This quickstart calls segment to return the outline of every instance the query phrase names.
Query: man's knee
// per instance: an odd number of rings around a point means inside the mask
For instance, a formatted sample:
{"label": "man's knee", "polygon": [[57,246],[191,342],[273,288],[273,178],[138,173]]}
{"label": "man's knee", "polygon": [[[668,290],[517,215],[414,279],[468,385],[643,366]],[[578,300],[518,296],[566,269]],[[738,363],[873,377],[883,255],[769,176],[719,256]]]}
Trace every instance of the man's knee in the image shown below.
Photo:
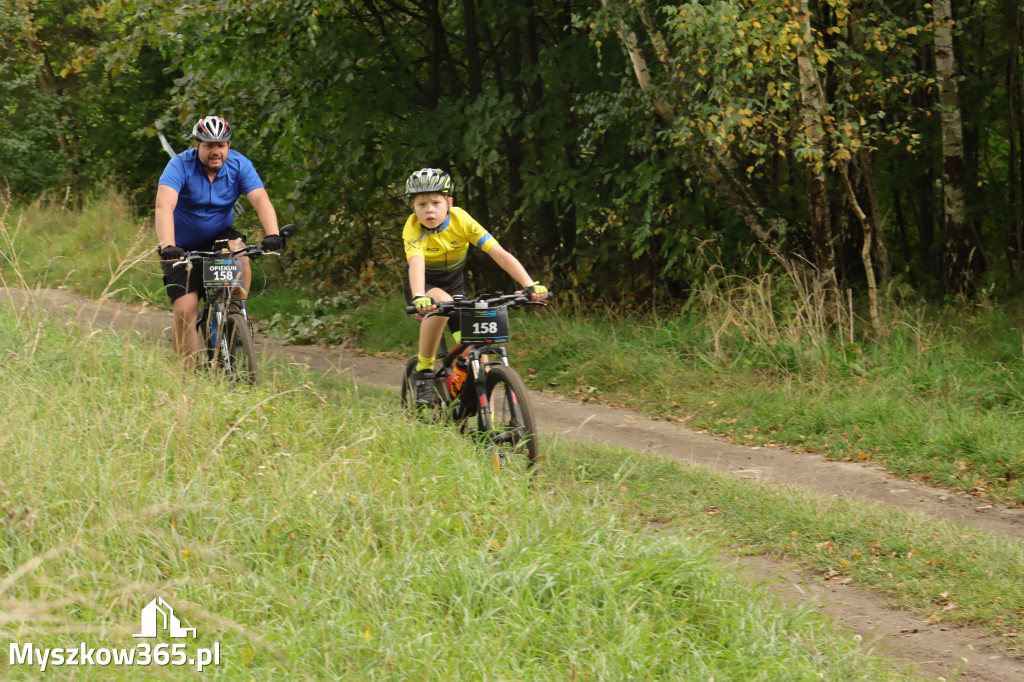
{"label": "man's knee", "polygon": [[198,295],[195,293],[188,293],[176,299],[173,304],[173,312],[175,317],[186,318],[190,317],[194,319],[198,314]]}

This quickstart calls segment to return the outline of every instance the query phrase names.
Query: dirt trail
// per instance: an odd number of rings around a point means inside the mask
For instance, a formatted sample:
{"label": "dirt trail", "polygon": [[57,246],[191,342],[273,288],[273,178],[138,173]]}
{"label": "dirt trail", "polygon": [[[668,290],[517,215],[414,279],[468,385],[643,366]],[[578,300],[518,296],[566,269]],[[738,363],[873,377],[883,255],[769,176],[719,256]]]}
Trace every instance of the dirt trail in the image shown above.
{"label": "dirt trail", "polygon": [[[651,419],[633,410],[585,403],[535,392],[531,396],[540,419],[539,430],[546,439],[563,438],[612,445],[695,463],[713,470],[777,485],[785,485],[823,496],[838,496],[912,509],[935,519],[955,521],[1019,541],[1024,535],[1024,510],[981,501],[973,497],[894,478],[881,467],[865,464],[828,461],[816,455],[771,448],[748,448],[691,431],[679,424]],[[961,669],[960,681],[1024,680],[1024,656],[1016,642],[989,637],[972,628],[949,629],[928,623],[927,619],[888,607],[884,596],[850,585],[825,580],[787,564],[761,557],[734,559],[756,582],[768,582],[783,599],[817,606],[837,622],[863,637],[882,656],[901,665],[915,664],[922,675],[949,677]],[[170,314],[164,310],[106,302],[101,303],[63,290],[0,290],[0,306],[42,305],[81,327],[113,328],[138,331],[169,340]],[[281,356],[320,372],[341,374],[361,383],[397,388],[404,364],[399,360],[359,356],[336,347],[289,347],[257,333],[257,350]]]}

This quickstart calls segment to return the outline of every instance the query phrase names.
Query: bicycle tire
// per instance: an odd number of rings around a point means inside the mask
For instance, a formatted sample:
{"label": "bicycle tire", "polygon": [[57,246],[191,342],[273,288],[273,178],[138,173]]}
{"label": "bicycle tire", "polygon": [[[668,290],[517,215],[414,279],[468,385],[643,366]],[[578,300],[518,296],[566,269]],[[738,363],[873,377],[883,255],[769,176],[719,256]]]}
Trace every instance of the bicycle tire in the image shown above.
{"label": "bicycle tire", "polygon": [[491,409],[478,412],[478,422],[489,442],[494,447],[495,467],[499,469],[509,463],[511,455],[525,455],[527,470],[531,470],[539,460],[539,446],[535,419],[525,383],[515,369],[502,365],[493,365],[488,370],[486,380],[487,402]]}
{"label": "bicycle tire", "polygon": [[200,311],[197,321],[197,331],[199,339],[199,349],[197,353],[196,360],[198,367],[203,370],[209,371],[215,358],[216,350],[211,342],[211,325],[210,321],[215,314],[214,308],[212,307],[205,307]]}
{"label": "bicycle tire", "polygon": [[247,318],[240,313],[228,313],[226,325],[227,357],[221,357],[221,367],[225,370],[227,377],[233,381],[254,385],[258,383],[257,362],[252,333]]}
{"label": "bicycle tire", "polygon": [[401,398],[401,403],[404,408],[411,410],[415,405],[415,391],[412,385],[412,375],[415,371],[418,360],[417,356],[409,359],[406,364],[400,392]]}
{"label": "bicycle tire", "polygon": [[437,400],[432,406],[422,406],[416,403],[416,392],[412,377],[418,363],[418,357],[413,357],[407,361],[400,390],[402,407],[420,418],[433,423],[444,423],[452,399],[446,388],[443,372],[438,372],[434,382],[434,389],[437,394]]}

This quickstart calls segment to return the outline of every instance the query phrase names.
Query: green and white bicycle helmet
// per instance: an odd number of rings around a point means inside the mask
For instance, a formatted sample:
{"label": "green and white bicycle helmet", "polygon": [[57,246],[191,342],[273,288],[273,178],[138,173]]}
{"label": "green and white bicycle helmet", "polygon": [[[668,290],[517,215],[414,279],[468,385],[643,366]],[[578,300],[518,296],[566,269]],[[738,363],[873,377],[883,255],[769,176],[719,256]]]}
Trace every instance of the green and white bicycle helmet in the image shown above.
{"label": "green and white bicycle helmet", "polygon": [[195,125],[192,132],[194,139],[202,141],[209,142],[230,141],[233,134],[231,127],[227,120],[221,117],[215,116],[206,116],[198,121]]}
{"label": "green and white bicycle helmet", "polygon": [[433,168],[425,168],[413,173],[406,181],[406,197],[424,193],[440,193],[446,196],[452,196],[454,185],[452,178],[442,170]]}

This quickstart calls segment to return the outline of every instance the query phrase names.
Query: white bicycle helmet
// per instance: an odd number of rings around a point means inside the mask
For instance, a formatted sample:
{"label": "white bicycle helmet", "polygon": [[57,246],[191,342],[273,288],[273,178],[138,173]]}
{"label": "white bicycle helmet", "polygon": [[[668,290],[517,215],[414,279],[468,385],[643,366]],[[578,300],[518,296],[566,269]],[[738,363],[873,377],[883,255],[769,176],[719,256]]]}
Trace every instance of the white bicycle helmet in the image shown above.
{"label": "white bicycle helmet", "polygon": [[230,125],[226,119],[216,116],[206,116],[198,121],[195,125],[192,132],[194,139],[207,142],[230,141],[233,133]]}
{"label": "white bicycle helmet", "polygon": [[454,185],[452,178],[442,170],[433,168],[425,168],[413,173],[406,181],[406,197],[424,193],[440,193],[446,196],[452,196]]}

